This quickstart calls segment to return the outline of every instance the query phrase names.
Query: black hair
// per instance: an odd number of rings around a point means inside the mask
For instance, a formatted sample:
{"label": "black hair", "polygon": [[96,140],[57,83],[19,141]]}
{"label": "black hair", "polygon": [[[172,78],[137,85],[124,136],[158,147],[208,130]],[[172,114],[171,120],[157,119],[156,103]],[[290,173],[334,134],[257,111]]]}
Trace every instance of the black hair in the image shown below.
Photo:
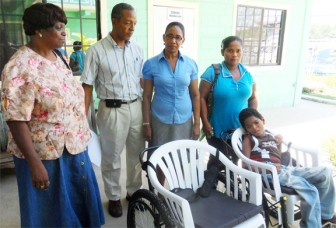
{"label": "black hair", "polygon": [[175,22],[171,22],[166,26],[165,33],[172,27],[174,26],[178,26],[182,31],[183,38],[185,38],[185,29],[183,24],[179,22],[173,21]]}
{"label": "black hair", "polygon": [[229,46],[232,42],[237,41],[242,45],[242,43],[243,43],[241,38],[237,36],[231,36],[224,38],[221,43],[221,48],[224,50],[229,47]]}
{"label": "black hair", "polygon": [[116,18],[114,19],[120,20],[122,17],[123,10],[127,10],[134,11],[134,7],[129,4],[125,3],[118,3],[120,4],[116,4],[113,8],[111,14],[111,19]]}
{"label": "black hair", "polygon": [[65,24],[67,24],[67,18],[64,11],[58,6],[50,3],[36,3],[25,9],[22,19],[23,21],[23,27],[26,35],[35,35],[36,30],[45,29],[53,27],[57,22],[61,22]]}
{"label": "black hair", "polygon": [[74,41],[73,44],[73,49],[76,51],[81,49],[82,47],[82,42],[80,41]]}
{"label": "black hair", "polygon": [[256,109],[252,108],[246,108],[242,110],[239,115],[239,120],[242,127],[246,130],[245,125],[245,120],[250,117],[253,116],[261,120],[264,120],[264,118]]}
{"label": "black hair", "polygon": [[76,46],[82,45],[82,42],[80,41],[74,41],[73,45]]}

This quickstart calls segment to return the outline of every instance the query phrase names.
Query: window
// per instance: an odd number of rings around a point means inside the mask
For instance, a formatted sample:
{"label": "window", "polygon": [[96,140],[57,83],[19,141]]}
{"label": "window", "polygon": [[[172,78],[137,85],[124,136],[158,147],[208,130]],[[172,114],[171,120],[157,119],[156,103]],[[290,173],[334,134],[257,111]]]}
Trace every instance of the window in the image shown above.
{"label": "window", "polygon": [[281,54],[283,46],[284,27],[286,16],[286,10],[265,8],[239,5],[237,9],[237,14],[236,35],[242,38],[243,42],[243,50],[244,52],[242,60],[242,64],[253,65],[281,65]]}
{"label": "window", "polygon": [[68,21],[66,26],[67,38],[66,44],[64,48],[66,52],[68,59],[73,51],[73,43],[80,40],[83,46],[83,50],[85,51],[100,38],[100,31],[97,30],[101,28],[96,25],[100,24],[98,16],[98,12],[96,12],[96,2],[98,5],[101,1],[91,0],[44,0],[43,2],[51,3],[59,6],[65,11]]}
{"label": "window", "polygon": [[38,1],[34,0],[15,0],[17,1],[0,0],[0,47],[0,75],[4,66],[17,49],[29,42],[29,37],[24,34],[22,23],[22,18],[24,9],[37,2],[45,2],[52,3],[61,7],[65,12],[68,19],[68,22],[66,26],[67,40],[65,47],[63,48],[66,52],[68,59],[73,49],[73,41],[81,41],[83,45],[83,51],[87,50],[91,45],[101,38],[100,27],[100,12],[95,8],[99,9],[100,0],[42,0]]}
{"label": "window", "polygon": [[28,39],[23,30],[22,25],[22,17],[24,9],[25,8],[30,5],[33,0],[29,1],[25,0],[17,1],[10,1],[0,0],[0,7],[1,5],[0,14],[0,75],[4,66],[17,49],[26,43],[27,43]]}

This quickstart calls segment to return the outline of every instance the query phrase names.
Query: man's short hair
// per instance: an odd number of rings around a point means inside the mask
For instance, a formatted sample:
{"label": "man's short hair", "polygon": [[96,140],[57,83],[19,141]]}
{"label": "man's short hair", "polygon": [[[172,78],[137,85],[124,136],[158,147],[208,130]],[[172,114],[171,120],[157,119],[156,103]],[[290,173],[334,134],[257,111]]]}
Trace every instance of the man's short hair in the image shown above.
{"label": "man's short hair", "polygon": [[134,11],[134,7],[129,4],[125,3],[118,3],[120,4],[116,4],[113,8],[111,14],[111,19],[115,18],[116,19],[120,20],[122,16],[123,10],[127,10]]}

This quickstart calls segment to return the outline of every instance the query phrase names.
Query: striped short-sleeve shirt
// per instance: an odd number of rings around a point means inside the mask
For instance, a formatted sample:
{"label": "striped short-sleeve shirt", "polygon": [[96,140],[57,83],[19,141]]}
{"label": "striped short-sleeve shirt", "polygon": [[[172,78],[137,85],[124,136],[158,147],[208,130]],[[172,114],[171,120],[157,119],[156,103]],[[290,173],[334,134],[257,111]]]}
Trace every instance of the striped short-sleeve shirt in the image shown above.
{"label": "striped short-sleeve shirt", "polygon": [[109,34],[108,36],[99,41],[88,49],[85,62],[84,71],[82,72],[81,81],[86,84],[90,85],[94,85],[99,99],[120,99],[126,101],[130,101],[142,96],[142,91],[140,83],[140,79],[142,76],[141,72],[144,59],[143,54],[143,49],[136,43],[132,41],[127,42],[124,48],[117,45],[117,44]]}

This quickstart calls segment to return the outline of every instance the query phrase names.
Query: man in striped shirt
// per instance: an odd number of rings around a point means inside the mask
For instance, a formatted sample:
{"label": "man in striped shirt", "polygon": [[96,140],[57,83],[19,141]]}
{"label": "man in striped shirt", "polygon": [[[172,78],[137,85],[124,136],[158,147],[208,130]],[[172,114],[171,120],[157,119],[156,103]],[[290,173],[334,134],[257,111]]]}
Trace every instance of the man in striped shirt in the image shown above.
{"label": "man in striped shirt", "polygon": [[119,182],[121,170],[121,153],[126,145],[126,157],[127,175],[126,188],[128,197],[141,187],[141,168],[139,162],[139,153],[144,150],[145,146],[142,127],[142,78],[141,71],[144,59],[143,54],[143,49],[137,44],[130,39],[134,31],[137,20],[135,10],[131,5],[124,3],[119,3],[113,7],[111,15],[113,29],[107,36],[92,46],[87,52],[84,69],[81,79],[85,92],[85,97],[86,111],[88,111],[91,101],[93,86],[94,84],[98,97],[100,100],[97,115],[97,124],[99,129],[102,152],[102,163],[101,167],[104,184],[105,193],[109,201],[108,211],[111,216],[119,218],[122,214],[122,209],[120,201],[121,196],[121,187]]}

